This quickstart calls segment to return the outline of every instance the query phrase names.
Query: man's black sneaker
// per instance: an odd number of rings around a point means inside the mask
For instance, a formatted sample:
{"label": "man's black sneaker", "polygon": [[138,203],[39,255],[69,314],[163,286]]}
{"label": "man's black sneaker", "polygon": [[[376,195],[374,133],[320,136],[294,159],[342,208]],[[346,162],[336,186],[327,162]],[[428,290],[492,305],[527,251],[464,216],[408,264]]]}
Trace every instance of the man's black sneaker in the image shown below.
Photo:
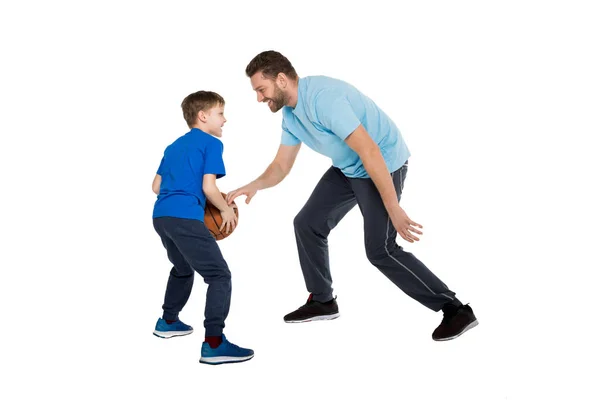
{"label": "man's black sneaker", "polygon": [[459,336],[468,330],[478,325],[478,322],[473,312],[472,308],[468,305],[457,306],[452,304],[448,304],[443,307],[444,316],[442,322],[435,330],[432,335],[433,340],[438,341],[445,341],[457,338]]}
{"label": "man's black sneaker", "polygon": [[284,316],[284,321],[287,323],[293,323],[335,319],[339,317],[339,312],[337,303],[335,298],[325,303],[318,302],[312,299],[312,294],[310,294],[306,303],[296,310]]}

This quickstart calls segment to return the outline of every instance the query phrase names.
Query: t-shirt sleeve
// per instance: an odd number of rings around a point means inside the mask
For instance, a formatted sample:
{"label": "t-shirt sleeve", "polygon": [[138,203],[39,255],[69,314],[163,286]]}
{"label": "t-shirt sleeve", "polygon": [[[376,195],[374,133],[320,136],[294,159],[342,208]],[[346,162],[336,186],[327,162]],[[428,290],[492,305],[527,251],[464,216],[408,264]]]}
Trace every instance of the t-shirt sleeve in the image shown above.
{"label": "t-shirt sleeve", "polygon": [[205,154],[205,161],[204,174],[216,174],[217,179],[223,177],[226,173],[223,158],[223,145],[221,141],[217,140],[210,142],[207,146]]}
{"label": "t-shirt sleeve", "polygon": [[295,146],[299,144],[300,140],[289,131],[286,125],[284,120],[282,120],[282,127],[281,144],[289,146]]}
{"label": "t-shirt sleeve", "polygon": [[332,91],[325,91],[317,96],[315,104],[317,117],[320,124],[332,132],[337,136],[344,140],[360,125],[360,122],[347,98],[343,93],[339,93]]}
{"label": "t-shirt sleeve", "polygon": [[161,177],[164,173],[164,155],[163,158],[161,160],[160,164],[156,173],[157,175],[161,175]]}

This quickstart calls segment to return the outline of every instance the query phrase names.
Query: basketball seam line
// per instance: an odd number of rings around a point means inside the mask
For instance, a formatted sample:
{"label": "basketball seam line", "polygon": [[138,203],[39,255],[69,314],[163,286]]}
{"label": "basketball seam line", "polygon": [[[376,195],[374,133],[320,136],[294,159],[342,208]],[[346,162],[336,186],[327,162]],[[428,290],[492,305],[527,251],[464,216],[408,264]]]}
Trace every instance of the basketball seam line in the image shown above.
{"label": "basketball seam line", "polygon": [[214,236],[218,236],[219,234],[224,237],[224,236],[220,230],[219,224],[218,224],[214,215],[213,214],[211,209],[209,207],[209,212],[214,222],[216,227],[217,227],[218,232],[219,233]]}

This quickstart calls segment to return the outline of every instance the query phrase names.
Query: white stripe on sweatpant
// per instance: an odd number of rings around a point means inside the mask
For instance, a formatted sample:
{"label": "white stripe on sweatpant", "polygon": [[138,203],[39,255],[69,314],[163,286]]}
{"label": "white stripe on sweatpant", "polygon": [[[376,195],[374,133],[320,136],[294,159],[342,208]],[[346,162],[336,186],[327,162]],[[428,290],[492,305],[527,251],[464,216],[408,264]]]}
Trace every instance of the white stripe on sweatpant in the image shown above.
{"label": "white stripe on sweatpant", "polygon": [[[432,289],[428,287],[428,285],[423,282],[414,272],[409,269],[403,264],[392,256],[389,251],[387,245],[387,244],[389,237],[389,229],[390,219],[388,216],[386,231],[386,240],[384,246],[386,250],[387,255],[397,263],[400,265],[409,272],[420,282],[433,294],[435,295],[439,295],[432,290]],[[455,299],[443,293],[440,294],[442,295],[450,299],[450,300],[454,300]]]}

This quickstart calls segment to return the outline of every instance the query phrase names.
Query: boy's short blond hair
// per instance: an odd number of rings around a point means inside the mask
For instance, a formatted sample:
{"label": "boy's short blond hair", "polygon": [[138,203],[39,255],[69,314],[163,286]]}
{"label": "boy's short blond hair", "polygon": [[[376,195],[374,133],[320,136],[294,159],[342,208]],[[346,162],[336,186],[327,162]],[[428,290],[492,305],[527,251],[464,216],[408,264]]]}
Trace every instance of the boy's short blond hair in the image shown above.
{"label": "boy's short blond hair", "polygon": [[207,111],[212,108],[218,106],[224,106],[225,102],[222,96],[214,92],[208,91],[198,91],[187,96],[183,101],[181,105],[183,113],[183,116],[190,128],[194,126],[196,122],[197,116],[200,111]]}

